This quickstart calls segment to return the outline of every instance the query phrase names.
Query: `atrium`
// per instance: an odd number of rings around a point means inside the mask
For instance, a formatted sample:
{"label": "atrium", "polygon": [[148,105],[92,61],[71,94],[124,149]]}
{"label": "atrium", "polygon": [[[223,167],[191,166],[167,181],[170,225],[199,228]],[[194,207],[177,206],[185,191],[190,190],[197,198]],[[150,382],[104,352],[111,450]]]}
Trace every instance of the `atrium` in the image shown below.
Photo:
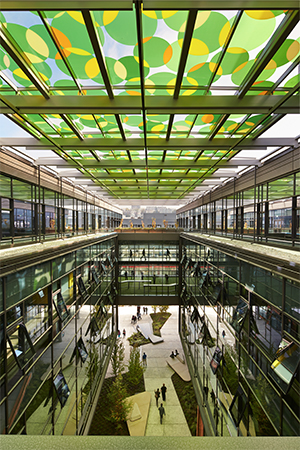
{"label": "atrium", "polygon": [[[53,435],[87,435],[117,337],[120,305],[176,305],[178,309],[178,332],[198,404],[197,436],[221,438],[274,436],[275,441],[300,435],[300,365],[299,248],[300,197],[299,130],[300,44],[299,1],[290,0],[209,0],[118,0],[44,1],[2,0],[0,16],[0,252],[1,266],[0,289],[0,421],[2,434]],[[158,229],[155,216],[123,226],[124,209],[133,208],[172,208],[177,212]],[[86,366],[98,368],[86,395]],[[56,386],[66,387],[69,398],[63,400]],[[78,357],[79,347],[88,353],[88,361]],[[182,448],[180,439],[172,447]]]}

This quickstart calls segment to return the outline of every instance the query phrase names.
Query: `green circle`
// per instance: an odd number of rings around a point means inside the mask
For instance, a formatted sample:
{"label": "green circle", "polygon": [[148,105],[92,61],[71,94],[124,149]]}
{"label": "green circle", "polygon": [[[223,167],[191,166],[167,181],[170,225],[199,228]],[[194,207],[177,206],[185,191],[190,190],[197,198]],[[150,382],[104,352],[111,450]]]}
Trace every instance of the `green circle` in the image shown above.
{"label": "green circle", "polygon": [[275,17],[265,20],[260,20],[251,18],[247,14],[243,14],[243,15],[230,43],[230,47],[235,47],[242,48],[249,52],[254,49],[267,42],[271,36],[276,26],[276,21]]}
{"label": "green circle", "polygon": [[[112,39],[124,45],[136,45],[138,39],[137,38],[136,20],[135,15],[133,11],[119,11],[115,18],[111,22],[106,25],[103,24],[103,11],[98,11],[94,13],[95,19],[98,23],[105,27],[105,29]],[[143,15],[143,26],[144,36],[151,36],[155,33],[157,25],[157,19],[153,19]]]}
{"label": "green circle", "polygon": [[185,11],[177,11],[176,13],[171,16],[164,19],[163,18],[164,22],[168,25],[168,27],[174,30],[179,32],[180,29],[184,23],[187,19],[187,12]]}
{"label": "green circle", "polygon": [[[199,67],[195,66],[189,70],[188,74],[187,75],[187,79],[188,83],[193,85],[193,84],[192,80],[195,80],[198,84],[200,86],[206,86],[208,83],[212,75],[212,72],[209,66],[209,63],[205,63]],[[214,80],[215,81],[217,81],[220,77],[221,76],[216,74]]]}
{"label": "green circle", "polygon": [[[79,121],[83,126],[86,126],[90,128],[98,128],[96,123],[94,119],[92,118],[93,119],[80,118]],[[76,124],[78,123],[77,121]]]}
{"label": "green circle", "polygon": [[[209,52],[210,53],[217,50],[220,46],[219,37],[221,31],[228,21],[228,19],[223,14],[216,12],[211,12],[209,16],[205,22],[199,27],[195,29],[193,35],[192,39],[196,39],[201,41],[205,43],[208,48]],[[184,39],[184,33],[179,31],[178,39]]]}
{"label": "green circle", "polygon": [[[163,39],[159,37],[152,37],[146,41],[143,45],[144,53],[144,59],[147,65],[151,68],[155,67],[159,67],[166,64],[169,60],[164,60],[165,52],[169,52],[167,53],[171,55],[171,51],[168,51],[168,48],[171,47],[169,43]],[[134,55],[138,58],[138,46],[134,46]]]}
{"label": "green circle", "polygon": [[245,66],[240,70],[232,75],[231,77],[231,81],[236,85],[240,85],[244,79],[245,77],[251,69],[253,65],[255,62],[255,60],[249,60]]}
{"label": "green circle", "polygon": [[[46,29],[47,28],[42,25],[33,25],[30,29],[40,36],[44,41],[47,45],[49,52],[49,58],[54,59],[57,53],[58,53],[56,48],[54,44],[50,43],[50,45],[48,45],[49,39],[49,35]],[[46,58],[39,54],[38,54],[40,57],[46,59]]]}
{"label": "green circle", "polygon": [[108,71],[110,75],[110,79],[112,84],[118,84],[122,82],[123,81],[115,72],[114,68],[116,61],[115,59],[108,57],[106,57],[105,60],[107,68]]}
{"label": "green circle", "polygon": [[[240,66],[245,63],[249,60],[249,54],[241,49],[241,53],[230,53],[228,50],[225,55],[225,56],[222,61],[220,67],[222,71],[221,75],[227,75],[231,74]],[[213,57],[211,61],[212,62],[216,64],[217,64],[222,53],[223,52],[220,52]]]}
{"label": "green circle", "polygon": [[[129,81],[133,78],[135,78],[140,77],[139,64],[136,59],[132,56],[126,56],[119,59],[119,60],[124,66],[126,68],[127,74],[125,80]],[[149,68],[148,67],[144,67],[144,74],[145,78],[147,76],[149,72]],[[139,81],[137,84],[136,80],[134,83],[139,85]]]}
{"label": "green circle", "polygon": [[[157,73],[152,75],[145,80],[145,85],[147,85],[147,81],[149,80],[150,82],[154,83],[154,85],[147,88],[146,89],[146,94],[150,94],[154,93],[157,95],[173,95],[172,90],[173,92],[174,88],[165,89],[156,89],[156,86],[160,85],[164,86],[166,85],[173,80],[174,80],[174,84],[175,86],[176,79],[176,75],[174,74],[169,73],[165,72],[160,72],[162,73]],[[168,92],[169,89],[171,93]]]}
{"label": "green circle", "polygon": [[[124,125],[129,125],[127,126],[135,127],[139,126],[142,122],[143,121],[142,117],[134,115],[130,116],[127,116],[123,118],[123,121]],[[124,119],[126,118],[128,119],[125,123]]]}
{"label": "green circle", "polygon": [[[71,42],[72,48],[83,50],[93,55],[94,53],[92,45],[85,25],[79,22],[74,19],[67,13],[61,16],[54,18],[50,26],[62,32],[69,40]],[[81,55],[75,54],[76,56],[85,58],[89,55]],[[73,66],[73,67],[77,73],[77,67]],[[74,56],[73,53],[67,57]]]}
{"label": "green circle", "polygon": [[300,78],[300,74],[297,74],[285,83],[284,87],[294,87],[298,82],[299,84]]}

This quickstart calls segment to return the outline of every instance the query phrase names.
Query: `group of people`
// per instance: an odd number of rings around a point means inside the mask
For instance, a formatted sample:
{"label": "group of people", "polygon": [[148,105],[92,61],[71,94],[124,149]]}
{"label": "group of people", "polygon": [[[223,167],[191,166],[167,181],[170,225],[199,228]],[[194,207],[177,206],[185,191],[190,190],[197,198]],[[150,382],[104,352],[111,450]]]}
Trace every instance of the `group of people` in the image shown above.
{"label": "group of people", "polygon": [[[123,338],[127,337],[126,336],[126,331],[124,327],[122,334],[123,334]],[[122,331],[118,330],[117,335],[118,338],[122,337],[121,336],[121,332]]]}
{"label": "group of people", "polygon": [[179,353],[176,348],[174,353],[174,351],[171,352],[170,357],[173,358],[175,358],[178,354],[179,356]]}
{"label": "group of people", "polygon": [[137,313],[137,315],[132,315],[131,319],[131,323],[135,324],[137,321],[138,320],[142,319],[142,317],[140,313]]}
{"label": "group of people", "polygon": [[161,394],[162,398],[162,399],[165,403],[166,399],[166,396],[167,388],[165,385],[165,383],[164,382],[160,390],[157,388],[154,392],[156,403],[156,405],[158,408],[160,417],[160,423],[162,424],[163,417],[166,413],[162,402],[160,405],[160,407],[158,407],[158,406],[158,402]]}

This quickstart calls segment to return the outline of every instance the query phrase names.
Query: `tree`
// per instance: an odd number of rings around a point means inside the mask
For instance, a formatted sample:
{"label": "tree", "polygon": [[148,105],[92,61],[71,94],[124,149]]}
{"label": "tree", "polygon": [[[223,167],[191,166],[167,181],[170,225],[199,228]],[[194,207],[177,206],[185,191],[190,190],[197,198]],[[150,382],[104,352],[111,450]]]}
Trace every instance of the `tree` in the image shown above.
{"label": "tree", "polygon": [[138,348],[137,347],[133,347],[130,351],[130,355],[128,365],[128,375],[127,375],[129,383],[130,383],[134,386],[138,384],[141,379],[143,375],[144,369],[142,363],[140,359],[140,352]]}
{"label": "tree", "polygon": [[88,384],[91,389],[91,386],[95,378],[99,368],[100,363],[99,352],[95,344],[91,343],[89,351],[89,358],[88,363],[86,368],[86,372],[88,379]]}
{"label": "tree", "polygon": [[117,430],[122,429],[122,422],[125,422],[132,408],[131,404],[125,401],[124,401],[127,396],[126,388],[123,383],[123,379],[121,373],[119,373],[114,382],[111,386],[107,395],[110,406],[109,415],[107,419],[115,424]]}
{"label": "tree", "polygon": [[122,341],[116,341],[113,348],[111,359],[112,369],[114,376],[118,376],[125,369],[125,365],[124,361],[125,357],[125,349]]}
{"label": "tree", "polygon": [[158,306],[159,305],[151,305],[153,309],[154,313],[155,314],[156,314]]}

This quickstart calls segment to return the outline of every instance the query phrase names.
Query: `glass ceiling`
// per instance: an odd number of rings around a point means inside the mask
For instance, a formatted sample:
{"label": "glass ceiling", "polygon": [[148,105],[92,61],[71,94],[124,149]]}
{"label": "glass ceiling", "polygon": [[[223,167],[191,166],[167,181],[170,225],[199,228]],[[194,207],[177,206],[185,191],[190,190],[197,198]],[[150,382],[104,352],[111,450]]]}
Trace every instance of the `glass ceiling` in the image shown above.
{"label": "glass ceiling", "polygon": [[[147,9],[148,1],[132,3],[131,9],[119,9],[122,2],[111,0],[112,10],[43,11],[44,1],[31,1],[32,11],[18,10],[13,2],[1,2],[0,91],[1,113],[39,141],[39,148],[53,151],[53,158],[40,156],[36,162],[62,169],[77,169],[83,184],[82,174],[94,181],[94,189],[106,189],[110,199],[187,199],[206,180],[213,182],[219,169],[234,172],[235,168],[256,165],[256,140],[287,114],[299,114],[300,29],[297,14],[292,1],[283,2],[287,9],[266,10],[268,2],[261,0],[261,10],[251,9],[251,2],[247,2],[248,10],[219,9],[220,1],[209,1],[211,10],[186,9],[184,1],[180,10],[171,10],[167,1],[161,0],[162,11]],[[35,149],[33,141],[15,138],[12,145]],[[275,141],[268,144],[261,140],[259,148],[280,147]],[[244,149],[252,150],[253,158],[238,156]],[[1,145],[10,146],[12,141],[2,138]],[[300,132],[295,129],[291,139]]]}

